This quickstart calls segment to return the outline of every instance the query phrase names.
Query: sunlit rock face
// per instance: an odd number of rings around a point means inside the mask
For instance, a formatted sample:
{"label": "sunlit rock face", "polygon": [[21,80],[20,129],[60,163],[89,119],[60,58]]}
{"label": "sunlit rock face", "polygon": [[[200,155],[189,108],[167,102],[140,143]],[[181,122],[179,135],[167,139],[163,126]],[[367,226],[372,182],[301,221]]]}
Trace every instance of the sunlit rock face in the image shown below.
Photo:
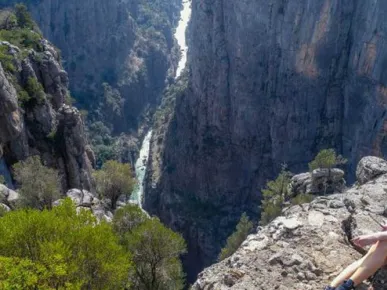
{"label": "sunlit rock face", "polygon": [[255,1],[193,0],[191,25],[189,35],[189,87],[183,96],[176,101],[175,115],[169,126],[160,163],[163,167],[154,171],[162,172],[161,177],[149,187],[146,204],[150,212],[159,214],[164,222],[183,232],[188,241],[189,251],[187,263],[191,275],[213,262],[243,211],[253,216],[258,216],[259,189],[280,170],[282,162],[286,162],[293,172],[302,172],[320,149],[332,147],[349,159],[347,170],[350,182],[355,174],[354,165],[365,155],[384,155],[387,149],[386,142],[387,122],[385,114],[387,95],[386,59],[387,53],[384,35],[387,30],[387,3],[380,1],[325,0],[309,1],[259,0]]}

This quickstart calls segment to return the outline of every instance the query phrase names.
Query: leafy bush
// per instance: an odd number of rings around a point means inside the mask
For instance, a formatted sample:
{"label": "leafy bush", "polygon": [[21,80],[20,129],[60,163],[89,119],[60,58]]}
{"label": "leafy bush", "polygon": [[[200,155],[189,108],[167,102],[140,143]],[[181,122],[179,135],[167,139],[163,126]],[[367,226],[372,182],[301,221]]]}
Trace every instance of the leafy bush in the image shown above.
{"label": "leafy bush", "polygon": [[37,79],[33,77],[29,77],[26,84],[25,88],[31,99],[34,99],[39,103],[43,102],[45,98],[45,95],[44,90],[42,85]]}
{"label": "leafy bush", "polygon": [[136,205],[129,204],[117,210],[114,215],[113,222],[113,229],[119,236],[124,237],[128,233],[130,233],[136,228],[150,218]]}
{"label": "leafy bush", "polygon": [[18,162],[13,168],[16,181],[21,185],[19,191],[21,198],[21,204],[22,206],[34,208],[42,210],[46,208],[49,209],[52,207],[52,203],[60,197],[60,183],[58,174],[56,170],[44,166],[38,156],[34,156],[22,161]]}
{"label": "leafy bush", "polygon": [[128,164],[123,164],[116,161],[110,160],[105,163],[100,170],[98,170],[94,173],[95,181],[96,179],[97,191],[101,197],[108,198],[111,202],[111,209],[115,210],[118,199],[121,195],[125,195],[129,197],[134,188],[135,182],[130,165]]}
{"label": "leafy bush", "polygon": [[153,218],[147,220],[134,229],[130,234],[126,235],[124,243],[129,251],[133,253],[133,257],[135,270],[132,280],[135,289],[158,290],[180,290],[184,288],[184,275],[181,262],[179,256],[186,252],[186,246],[183,238],[178,234],[167,228],[157,219]]}
{"label": "leafy bush", "polygon": [[128,280],[128,274],[132,266],[130,254],[120,245],[109,224],[104,222],[98,223],[93,215],[88,211],[82,210],[78,214],[72,200],[66,199],[61,205],[50,211],[22,210],[11,212],[0,219],[0,280],[0,289],[126,289]]}
{"label": "leafy bush", "polygon": [[314,198],[315,197],[311,194],[303,193],[304,194],[299,194],[291,200],[291,203],[294,205],[300,205],[306,203],[310,203]]}
{"label": "leafy bush", "polygon": [[16,4],[15,7],[15,14],[17,22],[18,25],[22,28],[24,28],[33,29],[35,24],[34,23],[31,16],[28,11],[27,7],[23,4]]}
{"label": "leafy bush", "polygon": [[238,224],[234,233],[227,239],[227,243],[225,247],[222,249],[220,254],[218,258],[219,262],[229,257],[236,252],[236,251],[247,237],[251,230],[252,230],[253,224],[249,219],[245,212],[243,213]]}
{"label": "leafy bush", "polygon": [[0,184],[5,184],[5,179],[3,175],[0,175]]}
{"label": "leafy bush", "polygon": [[1,46],[0,47],[0,62],[5,70],[11,73],[13,73],[17,70],[16,69],[13,62],[14,59],[13,58],[8,52],[8,47],[7,47],[3,45]]}
{"label": "leafy bush", "polygon": [[283,168],[281,172],[276,179],[268,182],[265,189],[262,190],[263,198],[261,208],[261,224],[265,225],[268,223],[280,214],[283,208],[285,201],[288,201],[288,193],[287,189],[291,179],[291,173],[287,171]]}
{"label": "leafy bush", "polygon": [[309,169],[312,171],[319,168],[325,168],[330,169],[333,167],[344,164],[348,161],[340,155],[337,155],[334,149],[324,149],[319,152],[313,161],[309,163]]}

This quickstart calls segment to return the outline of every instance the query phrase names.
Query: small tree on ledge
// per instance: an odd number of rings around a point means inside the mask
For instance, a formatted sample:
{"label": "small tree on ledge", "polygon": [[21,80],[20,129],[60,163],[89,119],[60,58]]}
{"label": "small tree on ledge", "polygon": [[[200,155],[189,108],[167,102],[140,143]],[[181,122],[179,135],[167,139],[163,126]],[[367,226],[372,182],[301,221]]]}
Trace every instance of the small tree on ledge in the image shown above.
{"label": "small tree on ledge", "polygon": [[309,163],[309,167],[310,171],[312,171],[319,168],[323,169],[325,168],[330,170],[331,169],[336,166],[346,164],[347,160],[340,155],[337,155],[334,149],[322,149],[317,155],[313,161]]}

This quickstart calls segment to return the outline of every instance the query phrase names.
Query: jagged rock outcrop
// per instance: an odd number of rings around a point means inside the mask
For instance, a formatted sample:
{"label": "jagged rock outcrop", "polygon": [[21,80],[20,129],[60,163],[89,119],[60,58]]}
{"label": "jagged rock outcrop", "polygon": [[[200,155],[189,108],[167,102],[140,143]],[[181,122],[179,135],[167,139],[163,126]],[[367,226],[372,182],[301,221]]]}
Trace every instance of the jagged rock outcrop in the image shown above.
{"label": "jagged rock outcrop", "polygon": [[384,160],[376,157],[370,156],[362,159],[361,160],[358,165],[356,170],[356,174],[357,180],[360,184],[363,184],[371,180],[380,175],[387,173],[387,162]]}
{"label": "jagged rock outcrop", "polygon": [[68,98],[68,78],[60,63],[60,58],[58,52],[47,40],[39,39],[36,44],[37,50],[24,47],[17,47],[5,41],[0,42],[1,52],[11,58],[8,62],[0,62],[0,158],[2,165],[0,169],[0,174],[5,176],[8,185],[12,187],[9,168],[15,163],[32,155],[39,155],[45,165],[58,169],[61,176],[63,190],[70,188],[79,188],[93,191],[94,188],[91,175],[92,165],[90,161],[90,150],[84,130],[84,123],[79,111],[75,108],[65,104]]}
{"label": "jagged rock outcrop", "polygon": [[[202,272],[192,288],[196,290],[223,289],[295,289],[321,289],[336,275],[345,267],[362,256],[350,245],[349,240],[358,235],[380,231],[380,227],[373,219],[382,222],[385,214],[385,202],[387,198],[387,173],[363,185],[350,188],[342,194],[318,197],[309,204],[299,205],[285,209],[282,215],[266,226],[257,228],[257,233],[249,236],[234,255],[227,259],[206,269]],[[387,289],[387,270],[382,270],[374,280],[374,290]],[[364,167],[367,162],[361,162],[358,167]],[[358,289],[367,289],[365,284]],[[373,173],[377,173],[377,167]]]}
{"label": "jagged rock outcrop", "polygon": [[173,35],[173,31],[177,23],[181,6],[181,0],[166,1],[162,0],[118,0],[102,1],[98,0],[84,1],[71,0],[65,1],[60,0],[24,1],[5,0],[0,4],[0,8],[22,2],[28,5],[44,36],[52,42],[61,50],[66,70],[69,74],[71,92],[80,104],[91,112],[98,108],[100,102],[104,102],[104,91],[103,82],[116,93],[118,101],[112,105],[110,98],[94,116],[98,120],[103,120],[112,124],[115,133],[126,132],[137,129],[138,118],[149,105],[155,106],[159,100],[167,82],[172,79],[177,65],[179,54]]}
{"label": "jagged rock outcrop", "polygon": [[[148,211],[160,215],[163,221],[184,234],[189,244],[189,264],[198,266],[192,272],[215,261],[221,246],[234,227],[242,212],[247,211],[250,216],[257,216],[261,187],[278,173],[284,161],[292,172],[301,172],[322,148],[334,148],[348,160],[347,172],[350,183],[354,180],[355,166],[363,155],[383,156],[386,152],[386,107],[387,93],[385,35],[387,28],[387,3],[382,1],[333,1],[329,0],[305,1],[260,0],[254,1],[193,0],[191,25],[189,31],[189,88],[176,102],[175,114],[166,134],[164,149],[161,155],[163,167],[152,171],[163,173],[156,183],[150,173],[145,203]],[[201,207],[199,216],[191,207]]]}
{"label": "jagged rock outcrop", "polygon": [[336,168],[330,169],[316,169],[311,172],[303,173],[295,175],[291,178],[291,181],[288,187],[289,196],[295,196],[299,194],[326,194],[336,192],[342,192],[345,188],[346,183],[344,177],[344,171],[340,169]]}

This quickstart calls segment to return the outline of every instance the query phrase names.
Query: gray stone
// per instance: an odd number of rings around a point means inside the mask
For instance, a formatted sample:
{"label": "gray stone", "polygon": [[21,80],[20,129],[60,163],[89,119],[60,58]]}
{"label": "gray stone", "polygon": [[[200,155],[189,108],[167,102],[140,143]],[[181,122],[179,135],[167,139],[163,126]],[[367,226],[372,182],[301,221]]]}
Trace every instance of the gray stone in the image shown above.
{"label": "gray stone", "polygon": [[357,167],[356,172],[357,181],[361,184],[363,184],[371,180],[380,175],[387,173],[387,162],[381,158],[370,156],[361,159]]}

